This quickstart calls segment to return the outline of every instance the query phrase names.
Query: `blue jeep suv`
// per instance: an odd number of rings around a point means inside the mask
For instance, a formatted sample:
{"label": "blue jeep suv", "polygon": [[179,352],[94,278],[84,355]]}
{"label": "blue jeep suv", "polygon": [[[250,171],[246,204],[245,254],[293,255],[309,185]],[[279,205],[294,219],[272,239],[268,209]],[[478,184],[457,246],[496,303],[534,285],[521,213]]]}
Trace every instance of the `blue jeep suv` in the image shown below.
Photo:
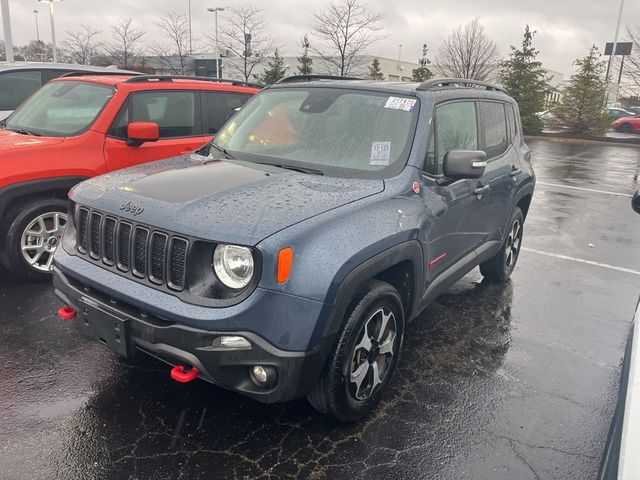
{"label": "blue jeep suv", "polygon": [[278,402],[306,396],[316,409],[343,421],[358,420],[376,407],[399,361],[406,324],[457,280],[478,265],[485,278],[506,282],[515,267],[522,241],[523,225],[533,194],[535,179],[521,129],[517,104],[498,86],[470,80],[440,79],[419,83],[387,83],[327,77],[289,77],[255,95],[220,131],[215,140],[197,152],[104,175],[78,185],[70,193],[70,218],[54,263],[55,292],[65,304],[59,315],[74,320],[80,332],[128,358],[141,351],[172,364],[171,377],[183,383],[199,378],[263,402]]}

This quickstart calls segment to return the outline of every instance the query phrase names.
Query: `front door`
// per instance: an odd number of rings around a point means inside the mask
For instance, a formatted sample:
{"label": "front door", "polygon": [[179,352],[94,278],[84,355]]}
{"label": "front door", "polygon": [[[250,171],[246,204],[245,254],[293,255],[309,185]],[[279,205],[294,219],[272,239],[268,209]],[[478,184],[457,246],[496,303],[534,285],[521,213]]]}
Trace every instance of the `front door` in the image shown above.
{"label": "front door", "polygon": [[464,100],[440,104],[435,109],[424,168],[422,197],[425,209],[425,220],[420,232],[424,250],[427,285],[432,283],[445,272],[449,274],[475,261],[475,250],[479,240],[478,235],[470,225],[484,199],[473,194],[477,181],[466,180],[448,181],[443,177],[443,160],[447,152],[454,150],[478,150],[479,144],[478,129],[475,100]]}
{"label": "front door", "polygon": [[[111,128],[105,143],[105,158],[107,167],[110,171],[148,162],[172,157],[192,151],[203,145],[210,137],[203,136],[199,125],[200,111],[196,92],[177,90],[159,90],[152,91],[132,93],[126,101]],[[160,137],[158,141],[145,143],[139,146],[127,145],[127,128],[129,123],[137,121],[155,122],[159,127]]]}

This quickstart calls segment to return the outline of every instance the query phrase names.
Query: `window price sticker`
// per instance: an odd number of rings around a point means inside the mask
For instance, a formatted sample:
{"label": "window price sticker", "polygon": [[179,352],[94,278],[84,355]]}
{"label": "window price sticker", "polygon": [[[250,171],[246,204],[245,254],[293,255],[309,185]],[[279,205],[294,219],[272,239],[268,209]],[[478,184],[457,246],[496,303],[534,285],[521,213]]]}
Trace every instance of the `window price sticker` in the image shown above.
{"label": "window price sticker", "polygon": [[387,99],[384,108],[408,111],[409,112],[413,110],[417,101],[417,99],[397,97],[392,96]]}
{"label": "window price sticker", "polygon": [[390,160],[391,148],[391,142],[372,142],[370,161],[370,165],[376,165],[385,166],[389,165]]}

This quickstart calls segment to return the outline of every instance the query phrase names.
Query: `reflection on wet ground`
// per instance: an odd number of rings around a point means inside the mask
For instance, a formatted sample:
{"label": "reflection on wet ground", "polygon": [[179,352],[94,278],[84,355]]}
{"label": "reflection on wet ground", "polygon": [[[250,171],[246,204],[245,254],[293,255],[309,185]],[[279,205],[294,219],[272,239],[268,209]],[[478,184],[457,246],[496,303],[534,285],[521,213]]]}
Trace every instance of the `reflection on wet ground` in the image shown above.
{"label": "reflection on wet ground", "polygon": [[[49,285],[17,285],[5,276],[0,281],[0,364],[5,372],[0,381],[0,477],[11,479],[68,479],[329,478],[545,479],[594,478],[615,401],[620,360],[640,285],[640,276],[523,251],[513,279],[505,285],[485,284],[478,272],[471,272],[409,326],[400,368],[379,412],[359,424],[341,425],[318,415],[304,400],[268,407],[201,382],[183,386],[169,380],[167,367],[149,358],[134,366],[125,364],[101,346],[72,335],[70,326],[51,315],[57,305]],[[539,185],[526,226],[525,246],[542,251],[579,257],[640,270],[636,244],[640,231],[640,220],[630,212],[629,198]],[[598,148],[535,140],[531,142],[538,180],[630,194],[640,163],[640,150],[607,146]],[[617,176],[605,171],[613,167]]]}

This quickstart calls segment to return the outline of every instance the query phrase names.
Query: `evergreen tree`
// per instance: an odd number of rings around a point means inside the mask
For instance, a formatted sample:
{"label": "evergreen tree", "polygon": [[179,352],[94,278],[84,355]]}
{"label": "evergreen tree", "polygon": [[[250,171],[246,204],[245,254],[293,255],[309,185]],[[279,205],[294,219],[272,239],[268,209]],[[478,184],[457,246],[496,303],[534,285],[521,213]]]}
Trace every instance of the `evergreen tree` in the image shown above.
{"label": "evergreen tree", "polygon": [[595,134],[603,132],[608,126],[609,120],[603,110],[603,106],[606,89],[604,78],[605,66],[597,47],[593,46],[587,56],[581,59],[577,59],[574,63],[578,68],[578,72],[572,76],[568,85],[563,89],[561,102],[554,110],[558,125],[573,133],[582,134]]}
{"label": "evergreen tree", "polygon": [[522,125],[525,133],[537,133],[541,131],[544,124],[538,115],[544,108],[546,95],[550,91],[549,78],[546,71],[536,59],[539,52],[532,45],[534,34],[527,24],[525,28],[521,49],[512,46],[509,58],[501,63],[500,81],[510,96],[516,100],[519,106]]}
{"label": "evergreen tree", "polygon": [[378,58],[377,57],[373,59],[372,63],[369,67],[369,73],[368,78],[372,80],[384,80],[384,75],[381,70],[380,67],[380,63]]}
{"label": "evergreen tree", "polygon": [[298,68],[298,74],[303,75],[308,75],[312,74],[313,70],[312,66],[313,60],[309,55],[309,51],[310,45],[307,34],[305,34],[301,42],[301,46],[303,50],[303,55],[300,57],[296,57],[299,63]]}
{"label": "evergreen tree", "polygon": [[423,44],[422,51],[422,57],[418,61],[420,67],[412,70],[412,81],[418,82],[422,82],[427,80],[433,77],[433,74],[427,66],[432,62],[427,58],[428,49],[427,44]]}
{"label": "evergreen tree", "polygon": [[268,85],[275,83],[286,75],[286,70],[283,57],[282,57],[278,48],[275,48],[273,59],[268,62],[268,68],[264,72],[262,82]]}

